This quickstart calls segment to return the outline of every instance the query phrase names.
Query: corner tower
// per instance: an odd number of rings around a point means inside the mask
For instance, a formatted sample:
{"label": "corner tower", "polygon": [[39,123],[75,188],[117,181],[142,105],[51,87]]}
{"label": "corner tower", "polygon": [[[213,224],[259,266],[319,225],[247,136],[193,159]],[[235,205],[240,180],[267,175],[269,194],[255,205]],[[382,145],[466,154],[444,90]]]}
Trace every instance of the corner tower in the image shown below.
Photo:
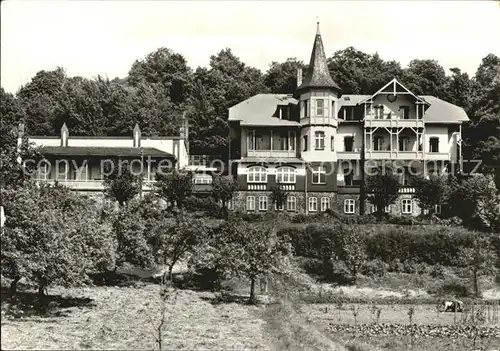
{"label": "corner tower", "polygon": [[328,69],[327,62],[318,22],[317,28],[309,65],[305,78],[297,88],[295,95],[298,99],[300,104],[301,140],[301,155],[304,160],[308,162],[334,162],[337,160],[335,148],[335,142],[338,123],[337,117],[338,109],[337,102],[340,97],[342,92],[340,87],[332,78]]}

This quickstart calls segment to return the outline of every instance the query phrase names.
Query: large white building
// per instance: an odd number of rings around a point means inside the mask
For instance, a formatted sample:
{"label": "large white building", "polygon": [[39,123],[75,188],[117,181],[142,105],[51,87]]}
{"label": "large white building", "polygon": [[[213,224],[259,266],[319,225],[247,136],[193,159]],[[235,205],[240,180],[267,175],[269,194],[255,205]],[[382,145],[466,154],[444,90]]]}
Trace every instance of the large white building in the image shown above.
{"label": "large white building", "polygon": [[362,200],[362,183],[370,171],[388,163],[398,173],[402,187],[400,199],[386,211],[395,214],[418,214],[420,210],[412,199],[411,176],[417,173],[445,172],[460,164],[461,124],[469,119],[462,108],[430,95],[416,95],[395,78],[371,95],[342,94],[342,90],[330,75],[319,29],[315,37],[309,66],[304,78],[300,70],[297,75],[297,88],[294,95],[278,94],[258,94],[230,108],[229,117],[232,138],[238,140],[238,146],[230,151],[231,157],[237,164],[236,176],[242,187],[233,203],[237,209],[249,211],[267,211],[271,209],[270,189],[278,184],[288,192],[287,203],[283,209],[293,212],[312,213],[333,208],[348,214],[359,213],[361,208],[366,205],[366,213],[374,210]]}

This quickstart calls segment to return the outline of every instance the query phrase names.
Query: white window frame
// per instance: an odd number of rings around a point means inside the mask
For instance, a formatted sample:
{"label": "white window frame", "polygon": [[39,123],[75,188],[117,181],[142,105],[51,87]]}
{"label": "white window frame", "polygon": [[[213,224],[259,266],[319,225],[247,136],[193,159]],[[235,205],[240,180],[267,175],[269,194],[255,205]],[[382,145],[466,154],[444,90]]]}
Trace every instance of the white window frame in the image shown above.
{"label": "white window frame", "polygon": [[330,140],[331,146],[331,151],[335,151],[335,140],[334,136],[331,136]]}
{"label": "white window frame", "polygon": [[399,139],[398,151],[407,152],[412,150],[409,150],[410,142],[410,138],[405,136],[403,136],[399,138]]}
{"label": "white window frame", "polygon": [[309,212],[317,212],[318,208],[318,204],[317,197],[309,197],[308,200],[308,206]]}
{"label": "white window frame", "polygon": [[276,203],[275,201],[274,206],[275,211],[283,211],[285,206],[283,203],[282,203],[280,207],[278,209],[277,202]]}
{"label": "white window frame", "polygon": [[252,166],[247,169],[247,183],[267,183],[267,170],[265,167],[259,166]]}
{"label": "white window frame", "polygon": [[324,150],[325,148],[325,132],[323,131],[315,131],[315,150]]}
{"label": "white window frame", "polygon": [[258,197],[259,205],[259,211],[267,211],[268,207],[268,199],[267,195],[262,195]]}
{"label": "white window frame", "polygon": [[47,180],[49,175],[49,162],[44,159],[39,164],[40,167],[37,170],[37,180]]}
{"label": "white window frame", "polygon": [[[56,163],[56,171],[55,180],[60,181],[68,181],[69,177],[69,169],[70,163],[66,160],[57,160]],[[63,164],[64,164],[64,174],[61,174],[60,171],[60,165]],[[65,178],[61,178],[62,175]]]}
{"label": "white window frame", "polygon": [[[372,204],[371,207],[371,213],[376,213],[377,211],[377,206],[376,206]],[[391,205],[387,205],[389,206],[385,206],[384,211],[386,213],[390,213],[391,209]]]}
{"label": "white window frame", "polygon": [[246,210],[249,211],[255,211],[255,196],[251,195],[253,196],[247,196],[246,199]]}
{"label": "white window frame", "polygon": [[[326,184],[326,170],[324,166],[320,165],[312,167],[312,184]],[[321,182],[321,178],[322,174],[324,176],[324,180],[325,181]],[[317,177],[317,178],[315,182],[315,176]]]}
{"label": "white window frame", "polygon": [[413,212],[413,203],[411,199],[402,199],[402,214],[412,214]]}
{"label": "white window frame", "polygon": [[321,207],[321,212],[323,212],[330,208],[330,198],[328,197],[323,197],[322,196],[320,205]]}
{"label": "white window frame", "polygon": [[211,175],[202,173],[200,174],[195,174],[194,177],[194,184],[212,184],[212,182],[213,180]]}
{"label": "white window frame", "polygon": [[296,172],[295,168],[287,166],[283,166],[276,169],[276,182],[280,184],[295,184],[296,182]]}
{"label": "white window frame", "polygon": [[353,199],[345,199],[344,202],[344,213],[349,214],[354,214],[355,212],[355,200]]}
{"label": "white window frame", "polygon": [[[437,137],[430,137],[429,140],[429,153],[439,153],[439,138]],[[432,141],[435,140],[437,141],[436,146],[436,151],[433,151],[432,144],[433,146]]]}
{"label": "white window frame", "polygon": [[434,210],[434,214],[437,214],[438,215],[442,213],[442,206],[440,204],[436,204],[438,205],[435,205]]}
{"label": "white window frame", "polygon": [[297,201],[295,196],[288,196],[287,199],[287,210],[290,211],[296,211],[296,203]]}

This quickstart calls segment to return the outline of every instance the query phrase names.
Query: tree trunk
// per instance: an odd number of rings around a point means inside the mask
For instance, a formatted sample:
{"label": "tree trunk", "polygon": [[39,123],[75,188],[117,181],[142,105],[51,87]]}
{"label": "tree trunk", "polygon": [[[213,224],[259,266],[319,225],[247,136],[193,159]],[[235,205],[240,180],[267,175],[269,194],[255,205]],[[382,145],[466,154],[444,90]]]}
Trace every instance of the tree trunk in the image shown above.
{"label": "tree trunk", "polygon": [[173,264],[171,265],[169,265],[168,272],[168,277],[170,282],[173,282]]}
{"label": "tree trunk", "polygon": [[473,283],[475,295],[477,297],[479,297],[479,293],[478,278],[477,270],[475,268],[473,271]]}
{"label": "tree trunk", "polygon": [[20,277],[19,276],[15,276],[13,280],[10,285],[10,291],[11,297],[15,296],[17,292],[17,284],[20,279]]}
{"label": "tree trunk", "polygon": [[251,278],[251,282],[250,293],[249,303],[254,304],[256,302],[255,293],[255,278]]}

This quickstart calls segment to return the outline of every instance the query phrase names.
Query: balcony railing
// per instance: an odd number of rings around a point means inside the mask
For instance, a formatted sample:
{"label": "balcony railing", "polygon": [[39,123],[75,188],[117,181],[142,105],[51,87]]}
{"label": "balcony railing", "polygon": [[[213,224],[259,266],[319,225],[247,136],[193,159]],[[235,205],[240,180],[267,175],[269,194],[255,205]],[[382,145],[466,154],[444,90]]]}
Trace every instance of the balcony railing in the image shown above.
{"label": "balcony railing", "polygon": [[296,151],[294,150],[248,150],[247,152],[247,156],[250,157],[268,157],[285,158],[296,157]]}
{"label": "balcony railing", "polygon": [[382,119],[376,118],[374,114],[369,114],[365,116],[365,127],[376,127],[399,128],[405,128],[405,127],[409,128],[413,127],[414,128],[424,128],[424,121],[421,119],[399,119],[401,118]]}

